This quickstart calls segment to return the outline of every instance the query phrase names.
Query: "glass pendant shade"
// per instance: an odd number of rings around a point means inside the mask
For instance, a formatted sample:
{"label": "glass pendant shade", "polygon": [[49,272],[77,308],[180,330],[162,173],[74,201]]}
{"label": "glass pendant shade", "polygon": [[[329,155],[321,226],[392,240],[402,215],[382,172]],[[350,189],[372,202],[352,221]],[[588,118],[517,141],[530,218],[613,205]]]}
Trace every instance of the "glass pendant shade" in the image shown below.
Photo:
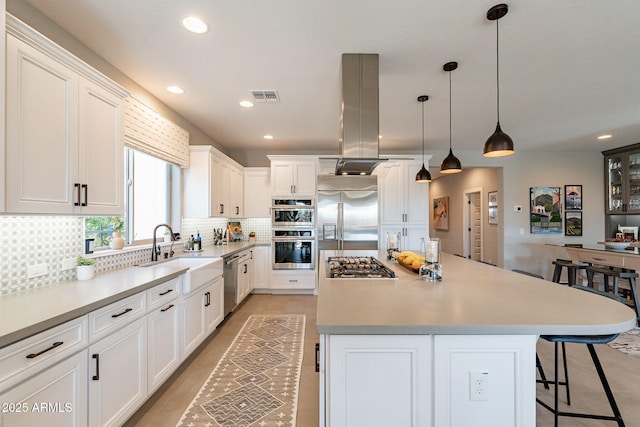
{"label": "glass pendant shade", "polygon": [[449,155],[442,161],[440,172],[447,174],[458,173],[462,171],[461,161],[454,155],[450,147]]}
{"label": "glass pendant shade", "polygon": [[415,181],[421,183],[431,182],[432,178],[430,173],[425,167],[424,162],[421,169],[417,173]]}
{"label": "glass pendant shade", "polygon": [[498,157],[510,155],[514,153],[514,145],[511,137],[502,131],[502,130],[498,121],[495,132],[485,142],[483,155],[486,157]]}

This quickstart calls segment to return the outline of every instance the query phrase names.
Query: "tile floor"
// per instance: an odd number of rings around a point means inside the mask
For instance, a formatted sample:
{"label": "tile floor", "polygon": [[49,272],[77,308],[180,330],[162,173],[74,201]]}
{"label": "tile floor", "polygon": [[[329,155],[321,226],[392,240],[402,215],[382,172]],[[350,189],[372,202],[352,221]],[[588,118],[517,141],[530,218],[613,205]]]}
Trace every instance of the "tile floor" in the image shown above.
{"label": "tile floor", "polygon": [[[209,375],[250,314],[297,313],[306,315],[305,348],[299,393],[297,426],[302,427],[314,427],[318,425],[318,377],[314,370],[315,356],[315,343],[319,340],[315,331],[317,297],[305,295],[251,295],[244,304],[231,315],[219,328],[190,358],[170,380],[161,387],[141,409],[129,419],[125,426],[175,426],[184,411]],[[627,426],[640,426],[640,356],[629,356],[612,349],[604,344],[596,347]],[[567,348],[572,396],[571,410],[601,412],[609,415],[609,408],[585,345],[568,344]],[[560,425],[564,427],[581,427],[614,426],[612,422],[571,418],[561,418]],[[553,361],[553,345],[541,340],[538,345],[538,352],[548,375],[552,375]],[[537,404],[537,427],[553,426],[553,416]],[[552,394],[538,386],[538,396],[552,403]]]}

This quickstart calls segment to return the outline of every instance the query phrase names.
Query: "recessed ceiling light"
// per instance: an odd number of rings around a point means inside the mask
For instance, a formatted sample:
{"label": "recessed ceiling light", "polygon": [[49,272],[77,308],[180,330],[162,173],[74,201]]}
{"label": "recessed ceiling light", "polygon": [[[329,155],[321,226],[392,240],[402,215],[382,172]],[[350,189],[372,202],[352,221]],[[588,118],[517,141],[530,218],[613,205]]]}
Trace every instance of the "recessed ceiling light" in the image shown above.
{"label": "recessed ceiling light", "polygon": [[185,91],[181,88],[177,86],[169,86],[165,89],[170,92],[176,94],[183,94],[184,92]]}
{"label": "recessed ceiling light", "polygon": [[271,135],[264,135],[264,137],[262,138],[269,140],[271,140],[275,138]]}
{"label": "recessed ceiling light", "polygon": [[254,104],[250,101],[244,100],[239,103],[242,107],[249,108],[254,106]]}
{"label": "recessed ceiling light", "polygon": [[199,18],[191,16],[185,17],[182,21],[182,25],[191,32],[198,34],[203,34],[209,32],[209,26],[203,21]]}
{"label": "recessed ceiling light", "polygon": [[602,140],[608,139],[612,137],[612,135],[610,134],[605,134],[598,136],[597,139]]}

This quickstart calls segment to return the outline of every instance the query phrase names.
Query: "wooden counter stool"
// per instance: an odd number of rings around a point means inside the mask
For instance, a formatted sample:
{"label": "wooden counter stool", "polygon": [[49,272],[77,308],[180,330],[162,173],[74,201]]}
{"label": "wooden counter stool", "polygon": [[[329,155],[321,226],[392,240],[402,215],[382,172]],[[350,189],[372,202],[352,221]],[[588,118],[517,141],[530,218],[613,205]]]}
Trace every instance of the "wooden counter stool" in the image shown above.
{"label": "wooden counter stool", "polygon": [[[555,365],[554,378],[548,381],[554,384],[554,406],[552,407],[538,398],[535,399],[539,404],[554,414],[554,427],[558,426],[558,418],[561,416],[603,420],[612,421],[616,421],[619,427],[624,427],[625,425],[601,364],[594,347],[595,344],[605,344],[615,339],[620,334],[612,334],[608,335],[591,335],[587,336],[579,335],[541,335],[541,338],[554,343],[555,351]],[[567,394],[567,404],[570,405],[569,386],[569,382],[566,359],[564,357],[564,367],[565,381],[559,382],[558,367],[559,363],[558,344],[563,344],[563,357],[564,355],[564,343],[575,343],[586,344],[587,347],[612,411],[613,415],[603,415],[561,411],[558,410],[558,389],[560,385],[565,385]],[[622,298],[615,294],[604,292],[581,286],[576,288],[589,292],[595,293],[606,297],[614,299],[623,303]]]}
{"label": "wooden counter stool", "polygon": [[[599,266],[591,266],[586,269],[587,273],[588,283],[589,288],[595,288],[594,278],[597,273],[603,275],[604,292],[611,292],[615,295],[619,296],[622,291],[624,297],[629,297],[630,303],[635,309],[637,322],[640,322],[640,305],[636,285],[636,280],[639,276],[635,270],[613,267]],[[629,290],[620,288],[620,279],[628,280]],[[612,278],[612,284],[610,280]]]}
{"label": "wooden counter stool", "polygon": [[[578,270],[583,270],[592,264],[586,263],[580,263],[576,264],[569,260],[561,259],[557,259],[551,263],[555,266],[552,281],[556,283],[562,284],[566,284],[570,286],[575,286],[577,283],[577,276]],[[567,282],[560,282],[563,267],[567,269]]]}

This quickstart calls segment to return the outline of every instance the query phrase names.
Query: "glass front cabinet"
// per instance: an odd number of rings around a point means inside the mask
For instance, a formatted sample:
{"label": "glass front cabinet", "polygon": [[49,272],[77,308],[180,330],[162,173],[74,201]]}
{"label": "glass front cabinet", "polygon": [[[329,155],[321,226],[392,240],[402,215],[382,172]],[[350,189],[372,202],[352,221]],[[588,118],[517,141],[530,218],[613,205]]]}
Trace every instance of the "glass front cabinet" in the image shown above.
{"label": "glass front cabinet", "polygon": [[603,152],[605,165],[605,206],[607,214],[640,214],[640,144],[636,144],[632,146]]}

